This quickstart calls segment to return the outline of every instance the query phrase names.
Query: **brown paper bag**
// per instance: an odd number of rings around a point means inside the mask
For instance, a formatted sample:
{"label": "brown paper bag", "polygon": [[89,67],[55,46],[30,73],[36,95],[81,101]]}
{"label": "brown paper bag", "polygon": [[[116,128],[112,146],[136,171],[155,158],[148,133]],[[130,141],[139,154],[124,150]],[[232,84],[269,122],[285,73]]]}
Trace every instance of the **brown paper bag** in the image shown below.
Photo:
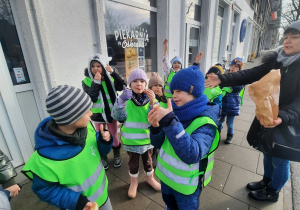
{"label": "brown paper bag", "polygon": [[258,81],[253,83],[248,87],[249,95],[256,105],[256,115],[257,119],[261,122],[262,125],[262,120],[263,120],[265,127],[272,127],[273,123],[273,119],[277,119],[279,110],[278,106],[279,102],[280,84],[281,74],[280,76],[280,71],[279,69],[277,70],[272,70],[266,75]]}

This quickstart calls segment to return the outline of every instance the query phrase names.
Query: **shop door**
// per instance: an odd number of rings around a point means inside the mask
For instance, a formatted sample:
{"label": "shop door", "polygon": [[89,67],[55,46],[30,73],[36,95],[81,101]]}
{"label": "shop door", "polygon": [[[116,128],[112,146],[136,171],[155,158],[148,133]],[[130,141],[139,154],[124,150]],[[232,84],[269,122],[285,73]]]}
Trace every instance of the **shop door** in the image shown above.
{"label": "shop door", "polygon": [[199,43],[200,27],[200,23],[198,27],[198,25],[192,25],[194,24],[187,23],[186,32],[186,53],[185,66],[187,67],[193,65],[194,62],[196,57],[199,53],[199,49],[200,45]]}

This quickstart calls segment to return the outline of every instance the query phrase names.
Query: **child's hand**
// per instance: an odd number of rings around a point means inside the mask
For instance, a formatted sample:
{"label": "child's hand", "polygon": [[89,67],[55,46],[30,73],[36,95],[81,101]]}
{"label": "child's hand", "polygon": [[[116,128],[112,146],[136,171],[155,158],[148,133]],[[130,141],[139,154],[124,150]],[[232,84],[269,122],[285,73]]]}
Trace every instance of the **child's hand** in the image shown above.
{"label": "child's hand", "polygon": [[101,80],[101,76],[100,72],[97,72],[95,75],[94,80],[96,80],[100,81]]}
{"label": "child's hand", "polygon": [[111,135],[110,135],[109,131],[104,131],[104,129],[103,124],[100,124],[100,130],[103,140],[108,141],[111,139]]}
{"label": "child's hand", "polygon": [[159,127],[159,123],[157,118],[157,114],[158,112],[154,110],[151,110],[148,114],[148,122],[154,127]]}
{"label": "child's hand", "polygon": [[83,209],[84,210],[90,210],[91,206],[92,206],[92,202],[88,202]]}
{"label": "child's hand", "polygon": [[155,94],[152,90],[148,89],[147,89],[145,90],[144,91],[144,92],[148,97],[150,101],[150,105],[154,105],[155,101]]}
{"label": "child's hand", "polygon": [[168,39],[165,39],[163,43],[164,51],[164,55],[168,54],[167,53],[168,45]]}
{"label": "child's hand", "polygon": [[12,198],[17,196],[20,190],[20,187],[16,184],[14,185],[13,185],[5,189],[6,190],[10,192],[10,197],[12,197]]}
{"label": "child's hand", "polygon": [[107,64],[106,69],[108,72],[112,73],[113,71],[113,69],[111,68],[112,67]]}
{"label": "child's hand", "polygon": [[127,89],[125,85],[123,85],[123,91],[121,95],[120,94],[120,98],[124,101],[128,101],[127,100],[131,99],[132,95],[132,90],[131,89]]}
{"label": "child's hand", "polygon": [[160,121],[164,116],[173,111],[171,100],[169,97],[168,101],[168,105],[167,109],[165,109],[161,107],[158,109],[157,114],[157,120]]}
{"label": "child's hand", "polygon": [[197,63],[200,63],[201,58],[202,60],[203,55],[203,51],[202,51],[196,56],[195,63],[199,64]]}

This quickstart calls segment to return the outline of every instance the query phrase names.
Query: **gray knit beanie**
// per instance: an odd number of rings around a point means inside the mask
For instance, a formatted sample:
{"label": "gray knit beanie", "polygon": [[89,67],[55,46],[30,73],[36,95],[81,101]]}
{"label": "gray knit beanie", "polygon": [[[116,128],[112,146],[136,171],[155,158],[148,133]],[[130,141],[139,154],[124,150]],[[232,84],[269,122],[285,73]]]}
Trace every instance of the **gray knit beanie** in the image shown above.
{"label": "gray knit beanie", "polygon": [[87,113],[88,110],[90,110],[93,104],[89,96],[82,90],[71,86],[65,85],[61,85],[52,89],[49,93],[46,99],[46,109],[49,114],[55,121],[59,125],[70,125],[74,123]]}

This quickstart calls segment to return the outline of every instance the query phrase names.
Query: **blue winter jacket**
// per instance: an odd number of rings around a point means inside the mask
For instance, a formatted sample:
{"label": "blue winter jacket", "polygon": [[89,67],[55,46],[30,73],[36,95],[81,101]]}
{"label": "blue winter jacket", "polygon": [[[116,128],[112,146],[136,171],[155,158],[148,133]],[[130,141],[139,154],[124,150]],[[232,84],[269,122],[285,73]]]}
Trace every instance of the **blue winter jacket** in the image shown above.
{"label": "blue winter jacket", "polygon": [[[151,144],[156,148],[161,148],[164,141],[166,135],[176,154],[182,161],[188,164],[193,164],[199,162],[209,151],[215,136],[216,132],[216,127],[209,125],[204,125],[197,129],[190,136],[188,133],[184,133],[180,138],[175,137],[179,134],[186,128],[190,125],[193,119],[186,121],[181,122],[180,123],[176,116],[171,122],[169,126],[161,128],[156,128],[150,127],[150,132]],[[202,112],[200,116],[206,116],[211,118],[218,125],[219,110],[219,106],[214,103],[208,103],[207,109]],[[162,184],[162,194],[178,194],[179,197],[179,193],[174,190],[163,183]],[[201,188],[201,182],[199,182],[198,188],[194,194],[199,195]]]}
{"label": "blue winter jacket", "polygon": [[245,87],[243,86],[232,86],[233,91],[230,93],[226,93],[222,100],[222,115],[237,116],[239,115],[240,106],[241,100],[240,95],[239,95],[241,90]]}
{"label": "blue winter jacket", "polygon": [[[69,143],[50,133],[47,127],[47,123],[53,118],[49,117],[41,122],[38,126],[35,132],[35,150],[39,150],[39,154],[50,159],[60,160],[72,158],[82,151],[84,145],[74,145]],[[76,192],[63,186],[58,183],[51,183],[46,181],[35,175],[34,174],[32,185],[32,189],[35,194],[43,201],[56,206],[63,209],[75,209],[81,192]],[[111,151],[113,139],[108,142],[104,141],[101,135],[97,132],[96,136],[98,144],[98,150],[103,157]],[[72,174],[72,171],[70,171],[70,176],[74,176],[77,174]],[[87,159],[87,166],[89,162]]]}

